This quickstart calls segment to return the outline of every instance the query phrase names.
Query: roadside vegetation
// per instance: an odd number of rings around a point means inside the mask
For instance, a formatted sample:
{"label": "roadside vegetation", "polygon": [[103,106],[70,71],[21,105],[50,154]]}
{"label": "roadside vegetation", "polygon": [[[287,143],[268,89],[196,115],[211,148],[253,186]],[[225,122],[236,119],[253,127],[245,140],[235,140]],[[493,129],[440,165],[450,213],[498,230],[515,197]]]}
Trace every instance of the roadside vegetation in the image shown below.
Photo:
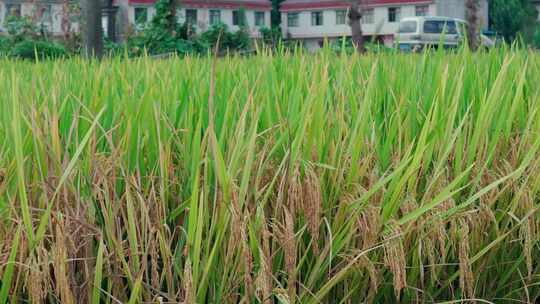
{"label": "roadside vegetation", "polygon": [[494,302],[519,301],[533,303],[540,298],[539,230],[540,142],[540,57],[537,53],[503,48],[488,53],[463,51],[452,53],[337,55],[328,48],[315,55],[283,51],[244,58],[232,56],[216,59],[210,57],[109,59],[98,62],[73,59],[32,63],[0,59],[0,166],[0,302],[101,303],[177,302],[196,303],[396,303],[483,299]]}
{"label": "roadside vegetation", "polygon": [[[132,28],[123,42],[116,43],[107,39],[103,41],[104,46],[103,55],[110,57],[117,56],[122,56],[136,57],[146,55],[161,56],[175,54],[181,56],[188,55],[205,55],[214,51],[217,44],[220,54],[233,53],[255,53],[255,43],[249,36],[249,29],[243,27],[236,31],[231,31],[226,24],[221,23],[210,26],[206,31],[196,34],[193,26],[187,23],[179,23],[175,15],[171,17],[168,1],[160,0],[156,5],[156,13],[150,22],[137,25],[138,29]],[[56,59],[84,55],[84,43],[81,34],[69,31],[65,33],[63,37],[53,37],[42,27],[33,20],[31,16],[11,16],[5,21],[6,36],[0,36],[0,56],[16,59]],[[270,46],[276,45],[282,41],[278,36],[281,32],[265,28],[260,28],[261,36],[259,43]],[[80,16],[80,12],[73,18],[77,20]],[[72,9],[77,12],[81,9]]]}

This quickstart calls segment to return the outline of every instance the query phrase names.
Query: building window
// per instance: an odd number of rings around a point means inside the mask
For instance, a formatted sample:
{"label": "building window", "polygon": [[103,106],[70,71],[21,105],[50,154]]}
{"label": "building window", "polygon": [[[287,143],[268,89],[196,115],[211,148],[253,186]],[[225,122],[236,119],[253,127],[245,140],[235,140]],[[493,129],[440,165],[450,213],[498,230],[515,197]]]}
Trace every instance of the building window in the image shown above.
{"label": "building window", "polygon": [[148,21],[148,8],[146,7],[136,7],[134,8],[135,16],[135,23],[138,25],[143,25],[147,23]]}
{"label": "building window", "polygon": [[186,23],[190,24],[191,25],[196,25],[198,21],[197,10],[195,9],[186,9],[185,14],[186,19]]}
{"label": "building window", "polygon": [[311,22],[312,26],[322,26],[323,24],[323,12],[321,11],[316,11],[311,13]]}
{"label": "building window", "polygon": [[261,12],[257,11],[256,13],[255,11],[255,26],[264,26],[265,24],[265,12]]}
{"label": "building window", "polygon": [[420,5],[415,7],[415,15],[420,17],[423,16],[427,16],[429,13],[429,6],[427,5]]}
{"label": "building window", "polygon": [[5,4],[6,12],[5,14],[6,18],[9,17],[20,17],[22,16],[21,11],[21,4]]}
{"label": "building window", "polygon": [[[102,15],[101,18],[101,23],[103,36],[106,38],[110,38],[108,36],[108,30],[107,32],[108,26],[108,17],[106,15]],[[140,29],[139,27],[138,29]]]}
{"label": "building window", "polygon": [[347,15],[347,11],[345,10],[337,10],[336,13],[336,25],[342,25],[346,24]]}
{"label": "building window", "polygon": [[392,7],[388,8],[388,21],[391,22],[399,22],[400,18],[400,8],[395,7]]}
{"label": "building window", "polygon": [[299,13],[295,12],[297,13],[287,13],[287,21],[288,27],[298,27],[299,25]]}
{"label": "building window", "polygon": [[367,9],[363,11],[362,16],[361,22],[364,24],[370,24],[374,23],[374,10],[372,9]]}
{"label": "building window", "polygon": [[233,25],[236,26],[243,26],[246,24],[245,12],[240,10],[237,10],[233,11]]}
{"label": "building window", "polygon": [[221,23],[221,11],[219,10],[210,10],[209,15],[209,19],[210,25],[215,25]]}
{"label": "building window", "polygon": [[40,26],[46,28],[50,30],[49,26],[50,27],[52,23],[52,9],[50,4],[43,4],[38,6],[37,13],[37,18]]}

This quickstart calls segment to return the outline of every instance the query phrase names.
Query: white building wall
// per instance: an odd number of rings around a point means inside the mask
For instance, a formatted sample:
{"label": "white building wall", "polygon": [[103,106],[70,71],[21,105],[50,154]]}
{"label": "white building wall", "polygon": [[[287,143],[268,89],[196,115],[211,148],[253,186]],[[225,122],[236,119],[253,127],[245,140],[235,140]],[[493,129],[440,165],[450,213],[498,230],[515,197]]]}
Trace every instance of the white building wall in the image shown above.
{"label": "white building wall", "polygon": [[[55,35],[61,34],[62,30],[61,26],[62,22],[63,10],[63,5],[58,3],[40,3],[36,5],[50,5],[51,9],[50,14],[51,14],[50,23],[43,24],[47,27],[48,31]],[[7,14],[7,5],[2,1],[0,1],[0,33],[6,30],[4,25]],[[33,16],[36,9],[33,3],[21,3],[21,16]]]}
{"label": "white building wall", "polygon": [[[117,21],[120,27],[125,29],[135,25],[135,7],[145,7],[147,10],[148,22],[155,16],[156,12],[154,5],[129,5],[127,0],[120,0],[116,2],[120,8],[118,15]],[[52,34],[58,35],[62,33],[62,25],[63,5],[60,3],[51,3],[51,23],[48,27]],[[255,10],[245,9],[247,24],[251,37],[260,37],[260,27],[255,26],[255,12],[264,10]],[[198,33],[209,29],[209,8],[197,8],[198,21],[197,28]],[[221,11],[221,21],[226,24],[230,30],[235,31],[240,28],[237,26],[233,26],[233,9],[225,9],[215,8]],[[0,33],[5,32],[4,23],[7,10],[4,0],[0,0]],[[28,16],[32,15],[35,9],[33,3],[21,3],[21,15]],[[264,12],[265,17],[264,27],[271,27],[271,14],[269,10]],[[185,8],[181,8],[178,14],[179,22],[185,22]],[[124,38],[122,31],[119,32],[120,38]],[[106,18],[104,18],[104,26],[106,29]]]}
{"label": "white building wall", "polygon": [[[306,46],[309,47],[320,43],[325,38],[337,38],[351,35],[351,30],[348,24],[336,25],[336,10],[343,10],[341,7],[334,9],[327,9],[323,10],[323,26],[312,26],[311,21],[311,16],[312,12],[321,10],[311,10],[299,11],[299,23],[297,27],[288,27],[288,13],[297,13],[295,12],[288,12],[282,13],[282,27],[284,38],[301,39],[316,39],[315,42],[311,41],[306,41]],[[416,12],[416,5],[403,5],[401,6],[381,6],[373,8],[373,23],[362,23],[362,30],[365,36],[379,35],[386,36],[395,34],[399,26],[399,22],[388,22],[388,12],[390,7],[400,7],[400,18],[415,16]],[[428,5],[429,15],[435,15],[437,10],[435,4]]]}
{"label": "white building wall", "polygon": [[[230,31],[237,31],[241,27],[233,25],[233,13],[234,9],[206,8],[197,8],[197,20],[196,29],[198,33],[208,30],[210,27],[210,22],[209,18],[210,14],[210,10],[219,10],[221,13],[221,22],[227,25]],[[244,10],[247,21],[247,26],[252,37],[260,37],[260,27],[255,26],[255,14],[256,10],[250,10],[246,9]],[[135,24],[135,6],[130,6],[128,16],[130,24]],[[181,23],[185,22],[185,14],[186,8],[179,9],[177,14],[178,20]],[[264,11],[265,17],[264,27],[270,27],[270,11]],[[155,8],[152,6],[146,6],[148,9],[148,20],[150,21],[155,14]]]}
{"label": "white building wall", "polygon": [[[282,13],[282,28],[284,38],[304,40],[305,44],[309,49],[318,48],[322,43],[325,38],[330,38],[342,37],[351,35],[351,31],[348,24],[340,25],[336,25],[336,10],[342,10],[343,8],[331,9],[323,10],[323,26],[312,26],[311,21],[311,13],[318,10],[288,11]],[[375,35],[382,38],[385,44],[389,45],[393,43],[393,37],[397,31],[399,26],[399,22],[389,22],[389,8],[396,7],[400,7],[400,18],[411,17],[416,16],[416,6],[425,6],[426,4],[410,4],[406,5],[391,5],[379,6],[372,8],[374,23],[362,23],[362,29],[365,36],[371,36]],[[435,16],[442,16],[465,19],[465,0],[435,0],[432,4],[428,4],[428,15]],[[482,28],[488,28],[488,4],[487,0],[480,0],[480,24]],[[299,25],[296,27],[288,27],[288,14],[299,12]]]}

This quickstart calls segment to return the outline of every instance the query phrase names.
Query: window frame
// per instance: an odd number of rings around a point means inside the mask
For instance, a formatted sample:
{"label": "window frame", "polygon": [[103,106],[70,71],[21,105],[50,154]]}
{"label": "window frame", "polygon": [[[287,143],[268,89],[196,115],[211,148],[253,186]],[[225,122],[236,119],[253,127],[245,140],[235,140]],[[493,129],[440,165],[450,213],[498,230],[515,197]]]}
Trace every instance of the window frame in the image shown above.
{"label": "window frame", "polygon": [[[53,12],[52,8],[52,4],[47,3],[43,3],[38,5],[38,9],[40,10],[39,22],[38,20],[37,22],[40,26],[45,27],[49,30],[51,29],[53,22],[53,17],[52,12]],[[46,19],[45,18],[45,11],[48,15]]]}
{"label": "window frame", "polygon": [[233,10],[232,15],[232,22],[233,26],[237,26],[239,27],[246,26],[247,22],[246,18],[245,11],[239,10]]}
{"label": "window frame", "polygon": [[[196,9],[185,9],[185,22],[188,24],[192,25],[196,25],[198,22],[198,10]],[[194,15],[191,15],[191,13],[194,13]]]}
{"label": "window frame", "polygon": [[[416,5],[415,8],[415,16],[417,17],[421,17],[428,16],[429,14],[429,5]],[[420,11],[423,14],[419,14]]]}
{"label": "window frame", "polygon": [[254,25],[258,27],[261,27],[266,26],[266,12],[264,11],[255,11],[254,14]]}
{"label": "window frame", "polygon": [[[5,9],[4,15],[4,19],[6,19],[11,16],[22,17],[22,4],[20,3],[5,3],[4,6],[4,11]],[[18,11],[18,15],[15,15],[11,14],[12,11],[15,6],[17,11]]]}
{"label": "window frame", "polygon": [[[363,24],[373,24],[374,22],[374,10],[373,8],[369,8],[369,9],[364,10],[362,15],[361,22]],[[369,18],[365,17],[368,16],[369,16]],[[369,12],[369,14],[367,13],[365,12]]]}
{"label": "window frame", "polygon": [[[135,6],[134,9],[134,23],[139,26],[141,26],[147,24],[149,20],[149,8],[146,6]],[[139,15],[139,19],[137,16],[138,14],[138,10],[140,14],[141,9],[142,10],[144,10],[144,16],[145,14],[144,23],[141,19]]]}
{"label": "window frame", "polygon": [[[415,20],[410,20],[406,21],[400,22],[398,30],[399,35],[400,34],[411,34],[416,33],[418,32],[419,22]],[[414,26],[411,31],[411,27],[407,27],[412,24],[414,24]]]}
{"label": "window frame", "polygon": [[[454,35],[458,34],[458,25],[456,21],[452,20],[426,20],[423,25],[422,31],[426,34],[430,34],[439,35],[443,34],[446,35]],[[437,25],[437,31],[430,30],[426,30],[426,25],[431,25]],[[451,24],[453,26],[448,26]]]}
{"label": "window frame", "polygon": [[388,10],[388,21],[389,23],[393,23],[400,22],[401,16],[401,8],[399,7],[389,7]]}
{"label": "window frame", "polygon": [[324,26],[324,15],[323,11],[312,11],[311,14],[311,26]]}
{"label": "window frame", "polygon": [[347,10],[340,9],[335,11],[336,17],[336,25],[346,25],[347,23]]}
{"label": "window frame", "polygon": [[[298,12],[288,12],[287,15],[287,26],[290,27],[299,27],[300,19],[300,13]],[[293,21],[295,22],[290,22]],[[294,19],[293,17],[294,15]]]}
{"label": "window frame", "polygon": [[[216,25],[222,22],[221,15],[221,10],[216,9],[213,9],[209,10],[209,23],[212,27],[212,25]],[[217,20],[215,19],[216,17],[217,19]]]}

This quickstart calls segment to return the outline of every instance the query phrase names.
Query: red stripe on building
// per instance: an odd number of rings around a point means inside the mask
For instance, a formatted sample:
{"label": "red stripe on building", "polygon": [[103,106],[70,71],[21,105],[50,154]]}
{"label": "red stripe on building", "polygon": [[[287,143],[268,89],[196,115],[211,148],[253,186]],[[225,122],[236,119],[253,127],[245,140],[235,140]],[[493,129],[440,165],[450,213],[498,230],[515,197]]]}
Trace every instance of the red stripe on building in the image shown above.
{"label": "red stripe on building", "polygon": [[[343,8],[347,8],[351,5],[346,1],[333,1],[330,0],[326,1],[318,1],[300,2],[288,1],[284,2],[281,6],[281,11],[311,10],[316,9]],[[383,6],[400,5],[404,5],[411,4],[409,5],[429,4],[433,3],[433,0],[369,0],[364,2],[364,5],[370,7]]]}
{"label": "red stripe on building", "polygon": [[[271,10],[271,5],[270,1],[221,1],[199,0],[182,0],[180,5],[191,8],[219,8],[232,9],[243,8],[250,9]],[[154,4],[157,0],[129,0],[129,4],[136,5],[150,5]]]}

